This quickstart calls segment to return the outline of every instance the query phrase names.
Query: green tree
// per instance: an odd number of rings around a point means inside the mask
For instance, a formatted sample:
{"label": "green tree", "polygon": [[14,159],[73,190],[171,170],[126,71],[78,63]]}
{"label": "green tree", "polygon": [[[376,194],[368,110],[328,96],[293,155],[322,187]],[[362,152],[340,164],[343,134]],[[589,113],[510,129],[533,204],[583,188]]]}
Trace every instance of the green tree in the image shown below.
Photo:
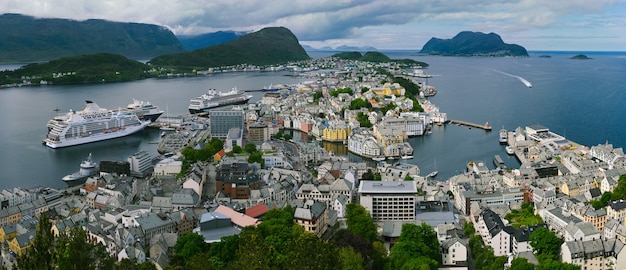
{"label": "green tree", "polygon": [[544,259],[539,259],[539,265],[534,269],[539,270],[580,270],[581,268],[580,266],[572,264],[561,262],[561,261],[550,258],[542,258]]}
{"label": "green tree", "polygon": [[407,176],[403,179],[406,181],[413,181],[414,179],[412,176],[407,174]]}
{"label": "green tree", "polygon": [[197,254],[206,253],[209,249],[208,244],[204,241],[204,237],[196,233],[185,233],[178,237],[177,241],[175,247],[174,245],[175,254],[182,257],[186,261]]}
{"label": "green tree", "polygon": [[279,268],[284,269],[336,269],[339,264],[340,266],[339,255],[335,247],[330,243],[323,240],[313,233],[308,232],[304,232],[299,235],[294,237],[288,244],[288,253],[284,264]]}
{"label": "green tree", "polygon": [[283,137],[283,139],[288,141],[292,139],[292,135],[290,134],[284,134]]}
{"label": "green tree", "polygon": [[463,230],[464,232],[465,237],[469,237],[475,233],[475,228],[472,222],[465,222]]}
{"label": "green tree", "polygon": [[377,240],[378,236],[377,230],[377,226],[374,222],[370,214],[362,205],[358,204],[351,203],[346,206],[346,219],[347,229],[358,235],[359,235],[371,242]]}
{"label": "green tree", "polygon": [[256,162],[262,165],[260,166],[263,167],[264,167],[265,160],[263,158],[263,154],[260,152],[255,152],[251,154],[250,154],[248,158],[248,162],[252,163]]}
{"label": "green tree", "polygon": [[398,243],[391,248],[390,255],[391,265],[395,268],[400,268],[411,258],[416,258],[422,256],[435,261],[435,262],[439,262],[441,258],[440,250],[436,232],[428,224],[424,223],[417,225],[409,223],[402,225],[402,231]]}
{"label": "green tree", "polygon": [[87,232],[80,228],[73,228],[69,234],[60,234],[57,239],[56,252],[56,257],[57,267],[60,269],[110,269],[114,267],[115,261],[110,255],[106,249],[102,244],[94,244],[89,242],[87,236]]}
{"label": "green tree", "polygon": [[339,249],[339,254],[341,265],[341,270],[363,270],[364,268],[363,263],[364,265],[364,260],[361,254],[355,251],[351,246],[347,246]]}
{"label": "green tree", "polygon": [[535,267],[531,262],[530,264],[526,258],[519,257],[517,258],[516,258],[511,261],[511,265],[510,270],[533,270],[536,268]]}
{"label": "green tree", "polygon": [[54,246],[55,238],[51,230],[52,226],[45,212],[39,217],[39,221],[37,225],[36,234],[31,245],[27,250],[25,255],[18,258],[18,267],[21,269],[54,269],[55,261],[55,255],[56,257]]}
{"label": "green tree", "polygon": [[242,152],[244,150],[238,145],[233,145],[232,150],[233,153],[238,154]]}
{"label": "green tree", "polygon": [[274,138],[279,139],[283,138],[283,133],[280,131],[278,131],[274,136]]}
{"label": "green tree", "polygon": [[542,254],[547,256],[552,259],[557,260],[559,255],[560,247],[563,241],[555,235],[555,233],[551,231],[544,227],[540,227],[531,233],[529,237],[529,242],[536,254]]}
{"label": "green tree", "polygon": [[252,143],[249,143],[245,145],[244,148],[245,151],[250,154],[257,152],[257,148],[256,144]]}

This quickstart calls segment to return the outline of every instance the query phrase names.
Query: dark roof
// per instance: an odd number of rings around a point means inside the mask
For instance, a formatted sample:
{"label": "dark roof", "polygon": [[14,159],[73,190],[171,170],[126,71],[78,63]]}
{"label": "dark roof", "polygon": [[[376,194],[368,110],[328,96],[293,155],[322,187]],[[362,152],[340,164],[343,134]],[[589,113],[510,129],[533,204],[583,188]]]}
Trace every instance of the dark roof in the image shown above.
{"label": "dark roof", "polygon": [[626,208],[626,202],[622,201],[624,200],[620,200],[618,201],[613,201],[609,203],[609,206],[613,209],[618,211],[623,209]]}
{"label": "dark roof", "polygon": [[592,198],[600,197],[602,194],[600,190],[601,189],[595,188],[593,188],[589,190],[590,194]]}
{"label": "dark roof", "polygon": [[490,209],[485,209],[482,213],[483,219],[488,230],[492,237],[493,236],[494,236],[500,232],[505,227],[500,216],[494,212]]}

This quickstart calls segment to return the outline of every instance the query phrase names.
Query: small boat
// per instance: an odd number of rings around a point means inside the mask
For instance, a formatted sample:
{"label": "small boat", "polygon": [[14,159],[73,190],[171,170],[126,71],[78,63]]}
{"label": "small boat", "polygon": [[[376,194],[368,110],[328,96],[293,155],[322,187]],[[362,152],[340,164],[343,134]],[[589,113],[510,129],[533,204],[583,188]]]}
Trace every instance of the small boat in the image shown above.
{"label": "small boat", "polygon": [[430,178],[434,178],[438,173],[438,171],[434,171],[430,173],[426,176]]}
{"label": "small boat", "polygon": [[411,155],[405,155],[401,156],[401,159],[411,159],[414,157]]}
{"label": "small boat", "polygon": [[506,144],[508,141],[508,131],[504,128],[500,130],[499,135],[499,143],[502,144]]}
{"label": "small boat", "polygon": [[510,155],[513,155],[514,153],[514,151],[512,147],[507,145],[505,148],[506,153]]}
{"label": "small boat", "polygon": [[377,161],[381,161],[385,160],[385,157],[375,157],[373,158],[372,159],[372,160]]}

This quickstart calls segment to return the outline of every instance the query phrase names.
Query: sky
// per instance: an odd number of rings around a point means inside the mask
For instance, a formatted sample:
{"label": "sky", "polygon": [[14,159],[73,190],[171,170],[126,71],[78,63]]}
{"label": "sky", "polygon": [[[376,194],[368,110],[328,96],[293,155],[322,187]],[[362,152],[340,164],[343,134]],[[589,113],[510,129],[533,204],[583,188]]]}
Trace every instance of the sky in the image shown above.
{"label": "sky", "polygon": [[0,0],[0,13],[16,13],[44,18],[61,18],[78,20],[103,19],[112,21],[157,24],[168,28],[177,35],[190,35],[229,30],[240,31],[255,31],[272,26],[284,26],[291,30],[302,44],[318,48],[326,46],[335,47],[342,45],[357,46],[371,46],[381,50],[396,49],[418,50],[433,37],[448,39],[462,31],[493,32],[499,34],[506,43],[519,44],[529,50],[600,51],[626,51],[626,0],[398,0],[392,1],[362,0],[125,0]]}

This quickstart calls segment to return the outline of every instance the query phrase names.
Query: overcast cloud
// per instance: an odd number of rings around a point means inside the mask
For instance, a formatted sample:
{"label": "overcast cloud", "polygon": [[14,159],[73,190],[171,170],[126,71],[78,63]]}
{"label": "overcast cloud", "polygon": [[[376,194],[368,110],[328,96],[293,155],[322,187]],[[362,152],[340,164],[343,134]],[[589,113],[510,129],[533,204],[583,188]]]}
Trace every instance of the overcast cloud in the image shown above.
{"label": "overcast cloud", "polygon": [[[386,1],[310,0],[227,0],[166,1],[160,0],[100,0],[96,1],[78,0],[0,0],[0,13],[17,13],[39,17],[83,20],[88,19],[104,19],[113,21],[146,23],[162,25],[170,29],[176,34],[197,34],[221,30],[254,31],[269,26],[283,26],[289,28],[302,43],[315,46],[366,45],[386,49],[418,49],[432,37],[450,38],[460,31],[466,30],[499,33],[507,43],[517,43],[531,49],[594,50],[626,50],[626,2],[605,0],[444,0],[439,1],[409,0]],[[578,40],[578,43],[563,43],[569,40]]]}

